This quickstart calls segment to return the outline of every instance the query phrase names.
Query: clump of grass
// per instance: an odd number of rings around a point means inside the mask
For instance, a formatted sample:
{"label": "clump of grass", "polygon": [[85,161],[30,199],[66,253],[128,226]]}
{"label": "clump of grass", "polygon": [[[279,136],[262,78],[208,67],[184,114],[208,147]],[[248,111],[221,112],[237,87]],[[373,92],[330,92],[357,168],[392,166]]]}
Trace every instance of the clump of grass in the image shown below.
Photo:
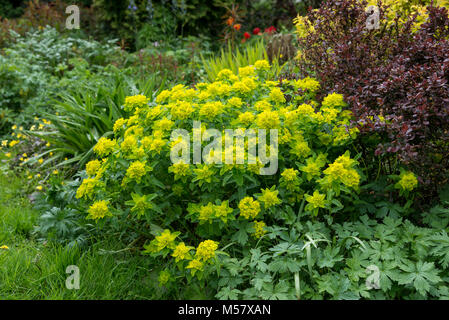
{"label": "clump of grass", "polygon": [[[264,40],[259,40],[250,45],[248,45],[241,49],[232,50],[230,43],[226,49],[222,48],[220,53],[207,58],[201,55],[202,66],[206,72],[206,81],[215,81],[218,74],[222,69],[230,69],[234,74],[238,74],[238,68],[252,65],[259,60],[270,60],[264,44]],[[279,52],[271,52],[271,69],[269,73],[269,78],[273,78],[279,75],[283,67],[278,60]]]}

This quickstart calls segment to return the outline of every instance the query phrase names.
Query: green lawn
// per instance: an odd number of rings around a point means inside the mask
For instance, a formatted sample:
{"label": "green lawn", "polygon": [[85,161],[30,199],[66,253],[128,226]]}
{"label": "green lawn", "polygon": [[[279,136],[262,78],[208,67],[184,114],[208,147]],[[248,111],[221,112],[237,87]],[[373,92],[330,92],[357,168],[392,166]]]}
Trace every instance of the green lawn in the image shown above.
{"label": "green lawn", "polygon": [[[70,248],[55,244],[39,242],[33,232],[39,213],[33,209],[28,199],[21,191],[24,180],[12,174],[7,175],[0,173],[0,246],[6,246],[10,249],[0,249],[0,299],[154,299],[161,298],[164,293],[163,288],[157,288],[157,274],[150,269],[145,257],[124,250],[124,245],[112,240],[102,239],[87,249]],[[68,275],[65,271],[68,265],[75,265],[79,267],[80,273],[80,290],[68,290],[65,285]]]}

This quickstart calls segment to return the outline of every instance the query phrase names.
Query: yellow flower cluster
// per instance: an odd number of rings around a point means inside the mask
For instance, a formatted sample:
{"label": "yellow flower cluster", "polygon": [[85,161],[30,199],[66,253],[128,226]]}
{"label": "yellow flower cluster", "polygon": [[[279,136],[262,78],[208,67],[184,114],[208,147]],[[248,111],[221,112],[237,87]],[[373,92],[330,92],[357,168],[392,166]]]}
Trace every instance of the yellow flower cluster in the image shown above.
{"label": "yellow flower cluster", "polygon": [[226,223],[231,216],[230,215],[233,211],[233,209],[229,207],[229,201],[223,201],[220,205],[215,205],[209,202],[206,206],[195,206],[192,211],[198,214],[198,219],[201,223],[210,222],[216,218],[221,220]]}
{"label": "yellow flower cluster", "polygon": [[76,198],[80,199],[84,197],[93,198],[95,190],[95,189],[100,183],[97,177],[95,178],[88,178],[83,180],[81,184],[76,193]]}
{"label": "yellow flower cluster", "polygon": [[179,234],[180,233],[171,233],[171,231],[167,229],[165,229],[160,235],[155,237],[155,238],[151,243],[151,252],[159,252],[166,248],[173,249],[177,248],[176,247],[175,240]]}
{"label": "yellow flower cluster", "polygon": [[[180,234],[180,232],[172,232],[166,228],[165,230],[147,245],[144,246],[146,253],[157,254],[165,250],[169,250],[171,253],[171,257],[175,258],[175,263],[178,263],[180,268],[190,269],[192,275],[199,271],[203,271],[205,265],[212,262],[213,257],[214,258],[219,245],[218,241],[206,240],[201,242],[196,249],[192,246],[188,246],[183,242],[176,243],[176,239]],[[183,261],[187,261],[187,264],[182,264]],[[190,253],[194,250],[194,254]]]}
{"label": "yellow flower cluster", "polygon": [[159,286],[163,286],[167,284],[171,279],[171,275],[169,271],[165,270],[161,271],[158,278]]}
{"label": "yellow flower cluster", "polygon": [[259,238],[263,236],[267,231],[265,230],[266,224],[262,221],[254,221],[254,234],[253,234],[255,238]]}
{"label": "yellow flower cluster", "polygon": [[360,176],[354,168],[358,161],[351,159],[348,151],[345,154],[339,157],[326,169],[322,172],[326,175],[324,178],[318,181],[325,190],[331,188],[337,184],[341,183],[348,187],[356,189],[358,187],[360,180]]}
{"label": "yellow flower cluster", "polygon": [[181,162],[176,163],[169,167],[168,170],[168,171],[173,173],[174,175],[174,179],[176,180],[184,178],[190,175],[191,174],[190,165],[185,163],[181,161]]}
{"label": "yellow flower cluster", "polygon": [[255,62],[254,66],[256,70],[269,70],[270,68],[270,63],[269,65],[268,61],[264,60],[260,60]]}
{"label": "yellow flower cluster", "polygon": [[411,191],[417,187],[418,185],[418,181],[414,173],[409,171],[408,172],[404,172],[400,175],[400,179],[399,182],[395,186],[403,191]]}
{"label": "yellow flower cluster", "polygon": [[218,242],[210,240],[205,240],[199,244],[197,249],[196,250],[195,258],[198,260],[206,262],[207,261],[215,257],[215,251],[217,250],[218,246]]}
{"label": "yellow flower cluster", "polygon": [[142,178],[146,173],[148,171],[152,171],[150,170],[152,169],[147,167],[145,162],[137,161],[135,161],[130,165],[126,172],[126,177],[130,179],[130,180],[134,180],[138,183],[140,183]]}
{"label": "yellow flower cluster", "polygon": [[110,154],[113,150],[116,145],[116,141],[115,140],[111,140],[103,137],[101,138],[100,138],[96,145],[95,145],[93,149],[95,153],[101,157],[104,157]]}
{"label": "yellow flower cluster", "polygon": [[129,111],[128,112],[133,110],[137,107],[141,107],[145,106],[149,101],[149,100],[150,99],[143,95],[136,95],[134,96],[130,96],[125,98],[125,102],[124,107],[125,111]]}
{"label": "yellow flower cluster", "polygon": [[274,189],[274,187],[270,188],[272,189],[264,189],[263,188],[262,193],[258,198],[258,200],[262,202],[267,209],[275,206],[281,203],[282,202],[278,197],[279,191]]}
{"label": "yellow flower cluster", "polygon": [[95,202],[89,209],[88,212],[89,213],[88,218],[96,220],[103,218],[109,215],[111,215],[108,208],[108,201],[104,200],[103,200]]}
{"label": "yellow flower cluster", "polygon": [[307,78],[292,81],[292,84],[297,91],[299,89],[313,93],[315,93],[321,88],[320,83],[316,80],[312,78],[308,77],[305,77]]}
{"label": "yellow flower cluster", "polygon": [[[400,24],[404,24],[408,19],[416,14],[417,16],[415,21],[413,25],[413,31],[418,31],[423,23],[427,22],[428,14],[426,8],[429,4],[430,6],[431,0],[383,0],[382,3],[390,8],[386,13],[386,18],[380,23],[385,23],[388,25],[392,25],[398,16]],[[434,0],[433,2],[435,6],[449,8],[449,0]],[[377,6],[379,1],[375,0],[368,0],[368,6],[373,5]]]}
{"label": "yellow flower cluster", "polygon": [[86,172],[90,177],[95,176],[100,169],[101,165],[101,162],[98,160],[92,160],[86,164]]}
{"label": "yellow flower cluster", "polygon": [[305,195],[305,198],[308,203],[308,208],[305,209],[308,210],[312,211],[316,209],[323,208],[325,207],[325,196],[324,194],[320,194],[318,191],[314,191],[313,195],[312,196],[308,195]]}
{"label": "yellow flower cluster", "polygon": [[251,197],[245,197],[240,201],[238,206],[240,211],[240,215],[246,219],[254,219],[259,213],[261,211],[260,204],[258,201]]}
{"label": "yellow flower cluster", "polygon": [[293,21],[295,25],[296,29],[296,34],[297,34],[299,38],[303,38],[307,36],[310,33],[314,31],[314,27],[311,24],[306,17],[298,15]]}
{"label": "yellow flower cluster", "polygon": [[175,258],[175,262],[178,262],[182,260],[188,260],[192,258],[190,251],[194,249],[194,247],[188,246],[186,246],[184,242],[180,242],[175,248],[171,256]]}

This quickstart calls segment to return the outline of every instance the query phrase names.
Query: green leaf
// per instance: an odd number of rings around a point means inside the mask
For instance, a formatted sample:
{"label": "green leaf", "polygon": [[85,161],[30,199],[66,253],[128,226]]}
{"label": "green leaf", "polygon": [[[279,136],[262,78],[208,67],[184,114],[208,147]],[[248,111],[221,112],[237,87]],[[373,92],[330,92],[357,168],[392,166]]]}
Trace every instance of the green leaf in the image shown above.
{"label": "green leaf", "polygon": [[396,279],[399,284],[412,284],[419,293],[425,296],[430,288],[430,284],[434,284],[442,280],[439,275],[439,271],[435,267],[433,262],[425,262],[419,261],[415,264],[405,265],[401,265],[400,269],[404,271],[404,273],[399,274]]}
{"label": "green leaf", "polygon": [[245,229],[241,229],[234,233],[234,234],[231,239],[233,241],[237,241],[239,244],[244,245],[247,243],[248,239],[248,235],[246,230]]}

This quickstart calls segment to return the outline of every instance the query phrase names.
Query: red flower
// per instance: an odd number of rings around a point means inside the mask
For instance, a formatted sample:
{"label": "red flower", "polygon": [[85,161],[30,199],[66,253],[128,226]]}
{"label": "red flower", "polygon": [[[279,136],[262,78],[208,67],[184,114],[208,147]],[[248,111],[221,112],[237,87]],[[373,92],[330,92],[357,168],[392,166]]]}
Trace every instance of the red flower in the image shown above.
{"label": "red flower", "polygon": [[265,29],[265,33],[271,34],[277,31],[275,27],[273,26],[271,26]]}
{"label": "red flower", "polygon": [[240,24],[236,24],[232,27],[237,31],[239,31],[241,27],[241,25]]}
{"label": "red flower", "polygon": [[248,39],[252,36],[247,32],[245,32],[243,36],[246,38],[244,39]]}
{"label": "red flower", "polygon": [[261,29],[257,27],[253,29],[253,34],[255,35],[259,35],[261,31]]}

